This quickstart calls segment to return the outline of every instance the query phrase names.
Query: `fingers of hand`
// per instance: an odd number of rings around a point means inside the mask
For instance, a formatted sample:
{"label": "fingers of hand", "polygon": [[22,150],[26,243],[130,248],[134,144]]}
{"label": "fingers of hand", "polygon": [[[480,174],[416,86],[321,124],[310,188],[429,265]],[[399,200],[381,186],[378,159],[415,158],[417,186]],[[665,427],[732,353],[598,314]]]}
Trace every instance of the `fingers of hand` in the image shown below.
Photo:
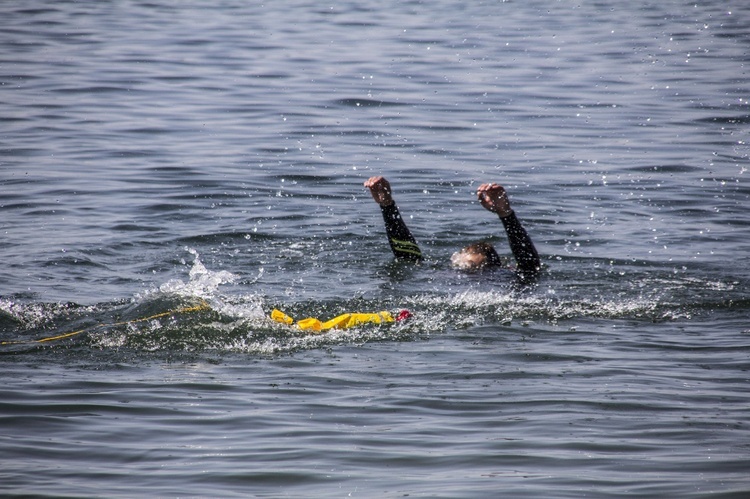
{"label": "fingers of hand", "polygon": [[384,177],[380,176],[375,176],[368,179],[364,184],[366,188],[373,189],[378,189],[389,190],[390,186],[388,182]]}

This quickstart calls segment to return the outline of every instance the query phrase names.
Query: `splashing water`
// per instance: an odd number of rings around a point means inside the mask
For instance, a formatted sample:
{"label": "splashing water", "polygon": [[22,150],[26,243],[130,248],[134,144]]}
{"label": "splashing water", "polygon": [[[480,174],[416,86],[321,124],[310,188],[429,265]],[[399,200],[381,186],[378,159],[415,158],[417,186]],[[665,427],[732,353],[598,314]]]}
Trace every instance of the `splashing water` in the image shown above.
{"label": "splashing water", "polygon": [[225,284],[230,284],[236,281],[237,276],[228,271],[222,270],[217,272],[213,271],[209,271],[201,261],[200,256],[197,251],[191,248],[186,248],[187,251],[194,256],[193,264],[189,272],[189,280],[185,282],[179,279],[173,279],[159,286],[157,293],[169,294],[186,297],[197,297],[205,299],[212,299],[216,294],[220,285]]}
{"label": "splashing water", "polygon": [[[173,279],[139,294],[126,302],[103,303],[88,307],[71,304],[21,304],[5,300],[0,303],[0,319],[5,330],[15,331],[16,337],[6,344],[39,342],[39,338],[60,336],[65,341],[74,341],[65,334],[73,330],[83,333],[74,340],[83,346],[108,349],[127,348],[143,351],[216,351],[273,354],[335,345],[376,341],[409,341],[452,329],[457,330],[483,325],[502,327],[539,322],[555,325],[569,320],[588,319],[648,319],[652,321],[666,321],[687,318],[700,311],[699,303],[721,306],[723,302],[710,299],[719,293],[723,301],[735,283],[697,277],[664,275],[657,272],[635,273],[605,294],[581,296],[580,289],[586,282],[576,282],[569,276],[548,277],[543,285],[520,291],[509,288],[481,289],[472,288],[449,293],[428,292],[398,298],[398,307],[406,306],[414,315],[408,322],[395,325],[357,327],[351,330],[309,334],[292,327],[276,323],[269,319],[269,312],[279,304],[269,304],[269,298],[258,293],[232,294],[223,291],[222,287],[236,283],[238,276],[226,270],[213,271],[205,266],[196,250],[185,248],[193,257],[187,280]],[[393,297],[363,299],[359,297],[286,303],[283,307],[299,320],[310,315],[327,319],[344,312],[369,312],[383,310],[396,305]],[[693,305],[682,296],[686,293],[695,298]],[[45,347],[54,347],[54,342],[48,342]],[[264,273],[259,269],[257,282]]]}

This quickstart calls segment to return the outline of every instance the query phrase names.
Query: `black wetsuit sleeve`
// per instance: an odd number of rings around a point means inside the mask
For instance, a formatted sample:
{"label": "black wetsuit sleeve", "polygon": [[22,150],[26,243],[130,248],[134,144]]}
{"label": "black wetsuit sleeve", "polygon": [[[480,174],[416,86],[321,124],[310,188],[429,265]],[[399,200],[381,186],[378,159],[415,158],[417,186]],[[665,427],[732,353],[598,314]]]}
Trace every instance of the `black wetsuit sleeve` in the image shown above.
{"label": "black wetsuit sleeve", "polygon": [[510,247],[517,264],[518,271],[525,276],[534,276],[539,272],[541,265],[540,259],[536,249],[530,237],[516,216],[514,211],[511,214],[501,219],[508,237]]}
{"label": "black wetsuit sleeve", "polygon": [[385,206],[381,206],[381,209],[390,246],[395,256],[399,258],[415,261],[419,261],[423,258],[420,250],[414,238],[403,220],[395,203]]}

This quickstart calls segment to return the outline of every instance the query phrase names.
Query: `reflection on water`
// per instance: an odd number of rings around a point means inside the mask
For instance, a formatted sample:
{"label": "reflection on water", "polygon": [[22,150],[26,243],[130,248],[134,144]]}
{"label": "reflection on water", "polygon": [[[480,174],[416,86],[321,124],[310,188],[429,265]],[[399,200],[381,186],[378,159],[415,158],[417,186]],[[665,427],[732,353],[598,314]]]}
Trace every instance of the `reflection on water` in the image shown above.
{"label": "reflection on water", "polygon": [[[748,353],[748,125],[750,88],[746,74],[750,11],[744,3],[488,2],[265,2],[131,2],[5,2],[0,4],[0,361],[4,378],[0,391],[0,490],[34,496],[355,496],[516,497],[659,497],[748,496]],[[449,268],[450,255],[468,242],[487,239],[508,256],[503,226],[476,203],[476,187],[489,181],[502,183],[542,257],[545,271],[533,286],[517,287],[506,272],[459,273]],[[428,259],[418,266],[392,262],[379,211],[361,184],[372,175],[387,175],[402,213]],[[408,322],[310,335],[273,322],[267,316],[276,306],[296,317],[332,317],[344,312],[410,309]]]}

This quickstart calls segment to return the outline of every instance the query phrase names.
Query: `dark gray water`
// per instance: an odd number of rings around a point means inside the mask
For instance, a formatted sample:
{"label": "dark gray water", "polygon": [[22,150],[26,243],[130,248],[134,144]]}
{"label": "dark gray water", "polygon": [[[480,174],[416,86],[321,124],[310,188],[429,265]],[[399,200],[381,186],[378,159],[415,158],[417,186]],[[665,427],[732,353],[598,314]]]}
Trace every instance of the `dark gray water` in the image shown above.
{"label": "dark gray water", "polygon": [[[47,497],[347,497],[747,497],[750,492],[750,189],[747,182],[750,150],[750,9],[745,2],[438,2],[428,2],[158,2],[4,2],[0,7],[0,368],[0,494]],[[475,188],[487,181],[503,182],[546,267],[536,286],[519,289],[505,273],[460,274],[447,264],[451,253],[471,240],[487,238],[509,254],[501,224],[475,202]],[[392,261],[378,209],[361,184],[372,174],[388,176],[402,212],[429,260],[416,266]],[[409,322],[308,336],[267,318],[275,306],[295,316],[331,317],[342,312],[410,309],[415,316]]]}

